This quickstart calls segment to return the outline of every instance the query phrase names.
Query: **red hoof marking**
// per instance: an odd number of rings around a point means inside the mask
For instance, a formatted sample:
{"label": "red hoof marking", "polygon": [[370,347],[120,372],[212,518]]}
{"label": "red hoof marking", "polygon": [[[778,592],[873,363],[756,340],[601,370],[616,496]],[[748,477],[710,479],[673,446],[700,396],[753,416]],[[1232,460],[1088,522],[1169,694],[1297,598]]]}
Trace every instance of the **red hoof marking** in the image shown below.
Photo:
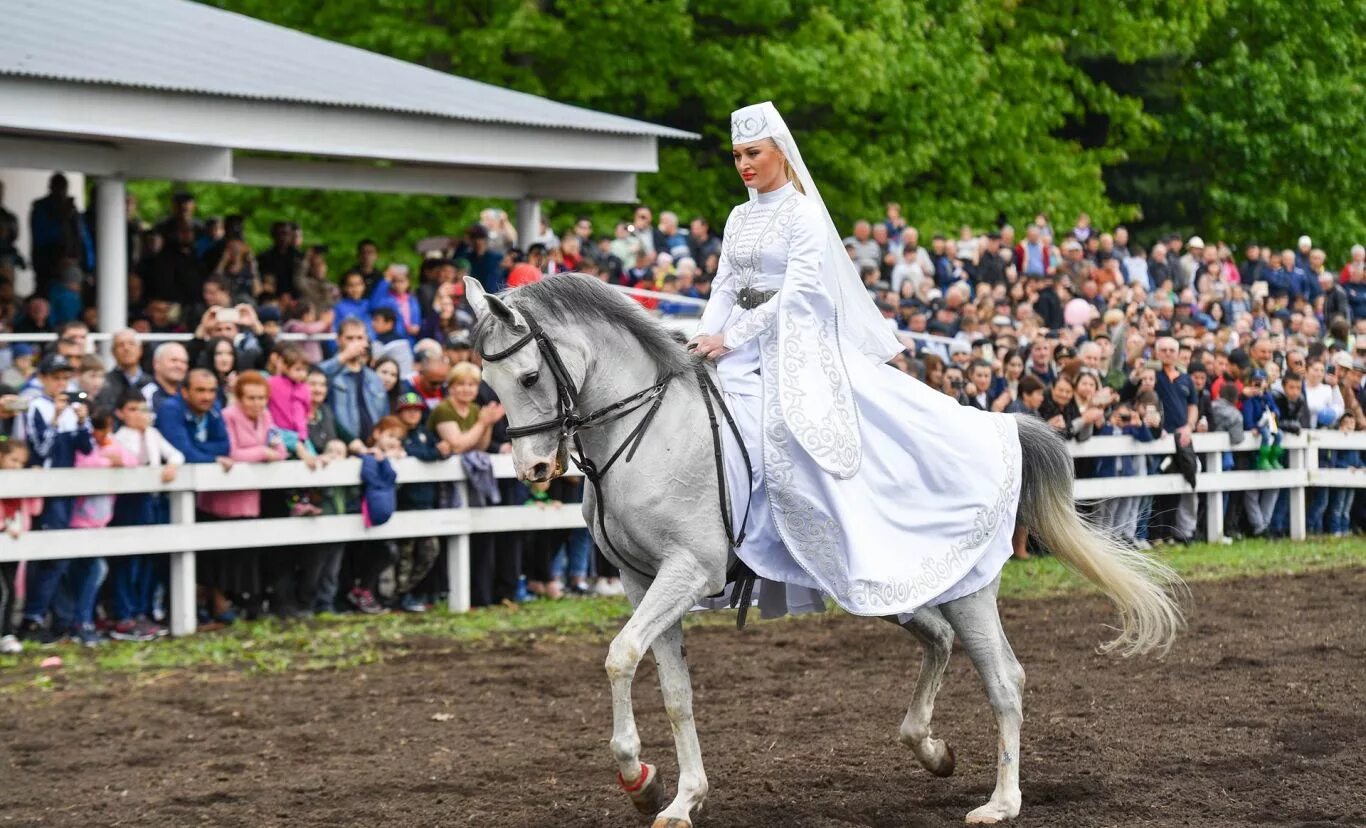
{"label": "red hoof marking", "polygon": [[642,772],[640,778],[634,783],[628,783],[619,771],[618,778],[619,785],[624,792],[631,794],[638,792],[645,786],[648,781],[651,774],[651,768],[648,764],[642,763]]}

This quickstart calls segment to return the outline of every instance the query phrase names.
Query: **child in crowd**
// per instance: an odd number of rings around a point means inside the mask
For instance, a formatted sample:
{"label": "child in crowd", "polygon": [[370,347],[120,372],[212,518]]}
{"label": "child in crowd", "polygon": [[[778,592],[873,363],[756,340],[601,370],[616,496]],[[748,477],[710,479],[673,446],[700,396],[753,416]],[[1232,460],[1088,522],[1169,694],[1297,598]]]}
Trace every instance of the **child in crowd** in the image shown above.
{"label": "child in crowd", "polygon": [[[413,590],[427,577],[440,552],[436,537],[423,537],[398,541],[397,590],[399,608],[407,612],[424,612],[428,608],[425,601],[413,594]],[[400,396],[397,408],[397,417],[408,430],[402,446],[407,455],[429,463],[443,459],[450,454],[442,451],[434,435],[422,425],[428,409],[425,402],[416,392],[407,392]],[[400,486],[397,495],[397,509],[406,511],[435,509],[437,505],[438,483],[409,483]]]}
{"label": "child in crowd", "polygon": [[15,388],[22,388],[33,376],[37,359],[35,346],[24,343],[16,343],[11,346],[11,364],[0,372],[0,383]]}
{"label": "child in crowd", "polygon": [[[65,356],[51,352],[43,358],[38,369],[39,388],[25,413],[25,432],[29,446],[30,464],[44,468],[74,468],[77,452],[91,452],[92,442],[87,404],[73,400],[67,389],[74,374],[74,366]],[[27,587],[20,636],[44,646],[50,646],[65,637],[65,631],[47,623],[47,617],[62,581],[74,563],[69,558],[31,562],[27,569]],[[46,497],[38,523],[41,530],[69,529],[75,497]],[[88,575],[86,565],[75,568]],[[97,643],[99,638],[92,636],[92,643]]]}
{"label": "child in crowd", "polygon": [[[18,654],[24,647],[15,634],[12,623],[19,563],[15,561],[0,562],[0,655]],[[42,511],[42,499],[24,498],[0,499],[0,522],[3,526],[4,536],[16,539],[30,528],[33,517]],[[0,440],[0,472],[20,470],[28,466],[29,450],[25,443],[18,440]],[[0,538],[0,550],[4,539]]]}
{"label": "child in crowd", "polygon": [[[281,328],[285,333],[317,334],[331,330],[332,311],[328,312],[327,318],[320,318],[316,304],[306,300],[300,300],[295,302],[290,315]],[[314,341],[306,341],[299,344],[308,363],[316,365],[324,360],[321,343]]]}
{"label": "child in crowd", "polygon": [[[1160,431],[1161,419],[1149,411],[1146,417],[1140,416],[1132,406],[1126,403],[1119,403],[1112,412],[1109,422],[1098,430],[1097,434],[1101,436],[1127,435],[1142,443],[1151,442],[1154,438],[1154,428]],[[1099,504],[1098,520],[1104,528],[1136,545],[1138,514],[1141,497],[1119,497],[1106,499]],[[1134,477],[1138,474],[1137,459],[1131,456],[1098,458],[1094,468],[1094,477],[1099,478]]]}
{"label": "child in crowd", "polygon": [[[1351,535],[1351,516],[1355,495],[1355,488],[1336,488],[1330,490],[1326,530],[1335,537],[1345,537]],[[1332,469],[1360,469],[1364,466],[1361,451],[1356,449],[1338,449],[1333,452],[1332,461]],[[1337,427],[1345,434],[1353,433],[1358,428],[1357,417],[1351,412],[1342,414]]]}
{"label": "child in crowd", "polygon": [[[392,541],[372,541],[359,544],[354,557],[353,585],[347,594],[347,599],[355,609],[366,614],[378,614],[385,611],[376,597],[380,576],[398,561],[399,554],[397,544]],[[400,459],[406,456],[403,445],[407,430],[400,418],[390,415],[381,418],[372,431],[368,449],[370,456],[382,465],[387,465],[387,460]],[[391,513],[396,502],[396,491],[376,492],[368,489],[362,493],[368,505],[376,498],[395,498],[389,502],[388,509]],[[376,512],[372,507],[367,515],[374,516]]]}
{"label": "child in crowd", "polygon": [[309,364],[302,349],[293,345],[285,345],[277,351],[278,369],[268,380],[269,388],[268,409],[275,425],[283,432],[282,438],[290,451],[294,453],[296,444],[307,439],[309,415],[312,407],[311,394],[307,380],[309,372]]}
{"label": "child in crowd", "polygon": [[104,363],[99,357],[92,354],[88,354],[80,358],[77,379],[79,392],[86,395],[86,399],[93,403],[100,394],[104,387],[106,379],[106,369]]}
{"label": "child in crowd", "polygon": [[[315,613],[335,612],[341,567],[345,549],[345,543],[327,543],[315,546],[305,560],[304,573],[301,578],[300,591],[303,596],[313,595],[312,608]],[[359,487],[338,487],[315,488],[305,495],[321,515],[353,514],[359,511]],[[334,437],[322,444],[322,456],[327,463],[348,459],[348,449],[343,441]]]}
{"label": "child in crowd", "polygon": [[351,317],[363,322],[370,341],[375,341],[375,333],[371,323],[369,302],[365,297],[366,291],[365,278],[360,272],[351,271],[343,277],[341,285],[341,297],[333,308],[334,316],[333,329],[340,332],[341,323]]}
{"label": "child in crowd", "polygon": [[[94,612],[99,590],[108,572],[108,565],[102,557],[74,559],[66,575],[70,590],[71,607],[64,607],[61,602],[53,601],[53,619],[65,620],[74,638],[85,646],[96,646],[101,640],[94,626]],[[114,416],[110,410],[102,409],[90,414],[91,444],[89,451],[78,452],[75,461],[76,468],[124,468],[136,465],[138,459],[124,445],[113,437]],[[76,497],[70,522],[70,529],[104,528],[113,519],[116,496],[111,494],[93,494]]]}
{"label": "child in crowd", "polygon": [[[110,615],[114,622],[109,634],[115,640],[146,641],[164,636],[169,632],[155,621],[154,598],[157,582],[165,577],[158,574],[166,568],[166,557],[157,555],[127,555],[111,559],[111,590]],[[121,426],[113,436],[136,460],[134,465],[160,468],[160,478],[163,483],[172,483],[185,459],[184,454],[170,444],[152,424],[155,419],[142,395],[130,390],[121,399],[116,413]],[[164,495],[157,493],[120,494],[115,502],[112,526],[146,526],[169,523],[169,505]]]}
{"label": "child in crowd", "polygon": [[[564,597],[560,582],[553,577],[552,568],[554,558],[569,536],[568,529],[548,529],[520,533],[522,566],[527,580],[526,585],[527,591],[533,595],[554,600]],[[527,497],[524,505],[544,509],[562,509],[566,485],[559,479],[552,481],[526,483]]]}
{"label": "child in crowd", "polygon": [[387,306],[380,306],[370,312],[371,326],[374,332],[374,342],[385,345],[395,342],[407,343],[408,339],[397,328],[397,317],[393,309]]}
{"label": "child in crowd", "polygon": [[371,298],[371,308],[376,312],[383,307],[391,308],[395,314],[396,326],[399,334],[406,337],[410,342],[415,340],[422,326],[423,319],[418,299],[412,292],[408,266],[400,264],[392,264],[386,269],[385,278],[377,284]]}
{"label": "child in crowd", "polygon": [[1259,369],[1252,371],[1243,388],[1243,421],[1245,430],[1257,430],[1262,439],[1255,464],[1256,470],[1279,469],[1284,468],[1280,461],[1284,453],[1281,443],[1282,436],[1277,422],[1280,413],[1267,385],[1267,373]]}

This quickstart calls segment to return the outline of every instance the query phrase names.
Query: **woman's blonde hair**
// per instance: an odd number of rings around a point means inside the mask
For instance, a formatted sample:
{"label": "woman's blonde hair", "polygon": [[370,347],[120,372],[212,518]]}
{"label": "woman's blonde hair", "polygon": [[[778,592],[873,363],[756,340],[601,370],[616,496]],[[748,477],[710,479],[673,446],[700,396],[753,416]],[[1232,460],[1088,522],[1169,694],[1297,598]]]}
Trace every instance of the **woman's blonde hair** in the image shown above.
{"label": "woman's blonde hair", "polygon": [[481,378],[481,372],[480,368],[472,363],[467,362],[454,364],[451,369],[448,376],[448,380],[453,386],[456,382],[465,381],[472,381],[476,383],[480,382]]}
{"label": "woman's blonde hair", "polygon": [[783,155],[784,173],[788,181],[792,182],[795,188],[800,192],[805,195],[805,190],[794,169],[781,149],[775,140],[771,137],[765,140],[777,151]]}

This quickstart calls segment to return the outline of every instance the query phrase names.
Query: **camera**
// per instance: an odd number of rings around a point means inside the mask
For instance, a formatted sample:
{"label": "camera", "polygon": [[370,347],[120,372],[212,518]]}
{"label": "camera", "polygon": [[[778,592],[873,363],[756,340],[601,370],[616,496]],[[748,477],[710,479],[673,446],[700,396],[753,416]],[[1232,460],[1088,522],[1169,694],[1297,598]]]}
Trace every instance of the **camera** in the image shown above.
{"label": "camera", "polygon": [[966,386],[966,380],[956,379],[950,382],[951,387],[956,391],[963,391]]}

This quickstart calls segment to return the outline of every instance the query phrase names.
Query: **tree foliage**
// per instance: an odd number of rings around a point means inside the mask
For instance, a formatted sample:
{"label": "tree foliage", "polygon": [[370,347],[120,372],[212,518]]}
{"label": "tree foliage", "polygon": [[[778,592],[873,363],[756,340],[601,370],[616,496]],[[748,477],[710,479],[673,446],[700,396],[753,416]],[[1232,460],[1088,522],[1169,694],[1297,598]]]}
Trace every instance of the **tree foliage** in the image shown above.
{"label": "tree foliage", "polygon": [[[639,192],[646,203],[719,219],[743,196],[729,159],[728,114],[735,107],[771,98],[789,121],[837,222],[880,213],[883,201],[899,201],[912,221],[927,230],[1025,220],[1041,209],[1064,221],[1085,209],[1101,224],[1130,219],[1142,227],[1278,235],[1313,229],[1342,242],[1364,229],[1362,212],[1350,199],[1351,173],[1361,168],[1362,108],[1352,105],[1361,89],[1360,32],[1366,6],[1334,0],[1287,4],[1274,0],[1132,0],[1117,4],[1046,0],[520,0],[335,0],[212,0],[218,6],[437,69],[583,106],[699,132],[700,142],[661,142],[661,173],[640,178]],[[396,252],[424,233],[454,230],[474,217],[478,206],[453,199],[198,187],[205,210],[237,208],[258,217],[295,217],[338,244],[369,234]],[[601,219],[622,215],[619,206],[548,205],[557,225],[583,210]]]}

